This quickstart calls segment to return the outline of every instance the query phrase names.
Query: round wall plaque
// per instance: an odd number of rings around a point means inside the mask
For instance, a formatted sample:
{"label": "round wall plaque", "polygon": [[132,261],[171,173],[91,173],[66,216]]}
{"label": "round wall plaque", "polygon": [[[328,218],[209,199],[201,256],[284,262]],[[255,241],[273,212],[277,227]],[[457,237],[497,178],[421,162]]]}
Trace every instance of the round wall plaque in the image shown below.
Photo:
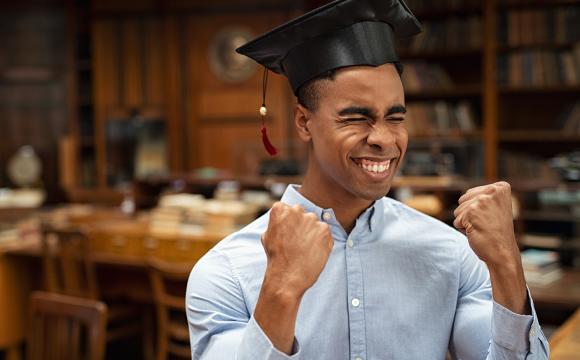
{"label": "round wall plaque", "polygon": [[212,72],[220,79],[229,83],[238,83],[243,82],[250,78],[256,71],[257,65],[253,60],[245,56],[236,53],[235,49],[253,39],[253,34],[249,29],[237,26],[225,28],[218,32],[211,41],[209,51],[209,62]]}

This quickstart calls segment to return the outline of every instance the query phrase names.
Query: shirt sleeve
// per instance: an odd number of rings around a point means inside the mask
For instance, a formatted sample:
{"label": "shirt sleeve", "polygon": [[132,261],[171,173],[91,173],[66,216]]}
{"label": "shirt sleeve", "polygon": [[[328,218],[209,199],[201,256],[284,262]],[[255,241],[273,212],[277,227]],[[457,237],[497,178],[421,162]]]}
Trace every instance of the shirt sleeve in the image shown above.
{"label": "shirt sleeve", "polygon": [[248,313],[244,298],[237,278],[226,256],[214,248],[204,256],[193,268],[188,280],[186,295],[186,313],[188,319],[192,359],[197,360],[229,359],[244,360],[273,360],[300,359],[300,346],[295,338],[293,350],[293,355],[289,356],[277,350],[252,316]]}
{"label": "shirt sleeve", "polygon": [[532,299],[528,289],[528,299],[532,315],[522,315],[514,313],[494,301],[492,297],[491,284],[487,267],[473,252],[469,246],[467,240],[463,238],[458,255],[460,260],[458,301],[450,345],[450,351],[455,358],[462,359],[518,359],[537,360],[549,358],[549,345],[540,327]]}

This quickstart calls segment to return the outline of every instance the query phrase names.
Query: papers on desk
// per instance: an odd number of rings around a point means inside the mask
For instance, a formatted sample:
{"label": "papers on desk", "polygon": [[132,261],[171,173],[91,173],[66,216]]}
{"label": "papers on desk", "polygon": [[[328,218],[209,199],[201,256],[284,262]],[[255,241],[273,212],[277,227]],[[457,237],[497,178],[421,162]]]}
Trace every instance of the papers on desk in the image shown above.
{"label": "papers on desk", "polygon": [[0,188],[0,208],[35,208],[41,206],[45,199],[46,195],[44,191],[39,189],[12,189]]}
{"label": "papers on desk", "polygon": [[532,249],[528,249],[521,252],[522,264],[524,269],[526,280],[530,285],[545,285],[561,278],[563,274],[559,264],[559,256],[557,252],[551,251]]}
{"label": "papers on desk", "polygon": [[163,196],[158,206],[150,212],[150,230],[152,234],[201,236],[210,233],[218,233],[226,235],[249,223],[255,218],[259,208],[256,200],[265,201],[255,195],[249,198],[256,201],[245,200],[204,199],[201,195],[183,194],[173,194]]}

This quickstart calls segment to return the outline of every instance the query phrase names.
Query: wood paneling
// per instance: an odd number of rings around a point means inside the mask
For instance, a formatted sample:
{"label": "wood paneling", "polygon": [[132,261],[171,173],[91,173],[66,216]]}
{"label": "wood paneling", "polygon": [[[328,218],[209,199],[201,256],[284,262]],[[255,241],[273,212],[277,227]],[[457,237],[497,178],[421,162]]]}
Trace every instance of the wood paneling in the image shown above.
{"label": "wood paneling", "polygon": [[[254,143],[261,148],[259,107],[261,103],[262,68],[258,66],[254,75],[246,81],[235,83],[224,81],[213,73],[209,61],[210,44],[221,30],[234,26],[244,27],[257,35],[289,19],[298,5],[289,1],[246,1],[236,2],[220,0],[209,3],[200,1],[144,2],[139,4],[125,1],[94,4],[93,13],[93,93],[98,186],[100,190],[107,188],[107,154],[105,132],[107,119],[114,114],[128,114],[133,110],[154,109],[166,119],[170,171],[186,172],[202,166],[234,168],[238,151],[246,146],[252,149]],[[284,148],[292,128],[289,124],[292,96],[285,77],[271,75],[267,93],[269,110],[268,123],[270,136],[278,147]],[[251,150],[261,156],[267,153]]]}
{"label": "wood paneling", "polygon": [[2,310],[0,314],[0,349],[2,349],[17,345],[24,339],[25,329],[25,324],[24,320],[27,312],[28,298],[32,284],[22,279],[27,279],[30,274],[27,264],[6,256],[4,250],[0,249],[0,307]]}
{"label": "wood paneling", "polygon": [[182,45],[183,41],[182,20],[167,16],[164,17],[161,30],[164,35],[164,42],[159,55],[163,61],[166,72],[162,85],[166,90],[164,99],[166,103],[167,118],[169,119],[168,130],[170,140],[170,168],[178,172],[183,172],[186,167],[186,163],[187,153],[183,150],[185,135],[187,131],[185,120],[185,109],[184,98],[185,84],[183,77],[185,72],[184,65],[184,60],[185,49]]}
{"label": "wood paneling", "polygon": [[[96,128],[97,160],[98,164],[97,169],[100,187],[107,187],[106,161],[107,155],[105,132],[107,121],[116,114],[127,116],[135,110],[141,113],[157,113],[167,121],[169,153],[174,155],[176,151],[172,140],[178,113],[167,110],[178,105],[176,103],[166,104],[167,87],[179,86],[174,81],[174,74],[169,71],[171,59],[167,59],[167,47],[172,46],[172,41],[166,42],[168,37],[165,31],[171,31],[172,27],[167,27],[165,21],[161,18],[131,16],[132,17],[100,18],[96,20],[93,29],[94,44],[93,59],[95,72],[94,83],[94,96]],[[173,170],[179,169],[178,162],[168,159]],[[172,47],[173,52],[178,49]]]}
{"label": "wood paneling", "polygon": [[[262,68],[258,67],[251,78],[241,83],[233,83],[222,80],[211,69],[208,55],[211,42],[219,32],[228,27],[237,26],[249,29],[257,35],[288,19],[289,14],[282,12],[263,14],[231,15],[226,14],[189,17],[186,25],[187,37],[192,45],[188,48],[186,68],[190,71],[188,83],[190,90],[187,94],[187,102],[190,106],[187,118],[188,140],[187,150],[190,155],[188,168],[192,169],[201,166],[209,166],[234,170],[239,167],[236,159],[244,155],[237,152],[253,148],[255,144],[261,147],[259,108],[261,104],[262,88]],[[289,87],[285,78],[271,74],[268,85],[267,104],[269,111],[268,120],[268,131],[273,142],[282,149],[288,137],[289,110],[291,99]],[[265,152],[251,151],[261,157]]]}
{"label": "wood paneling", "polygon": [[43,167],[40,185],[46,190],[48,202],[54,203],[63,199],[58,180],[58,139],[65,134],[67,125],[66,86],[66,18],[64,9],[55,8],[50,10],[6,11],[0,13],[1,27],[0,32],[0,128],[2,139],[0,143],[0,187],[11,187],[15,185],[9,181],[6,166],[11,156],[23,145],[31,145],[41,159]]}

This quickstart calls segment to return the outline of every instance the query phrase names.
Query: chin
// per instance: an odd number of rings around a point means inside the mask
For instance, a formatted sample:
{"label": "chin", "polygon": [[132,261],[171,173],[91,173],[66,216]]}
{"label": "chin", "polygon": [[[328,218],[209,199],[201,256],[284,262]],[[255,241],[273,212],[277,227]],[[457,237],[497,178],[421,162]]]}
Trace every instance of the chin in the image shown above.
{"label": "chin", "polygon": [[368,189],[370,188],[362,189],[357,189],[355,186],[351,187],[353,194],[358,198],[363,199],[369,201],[375,201],[385,196],[390,192],[391,185],[389,184],[381,189]]}

